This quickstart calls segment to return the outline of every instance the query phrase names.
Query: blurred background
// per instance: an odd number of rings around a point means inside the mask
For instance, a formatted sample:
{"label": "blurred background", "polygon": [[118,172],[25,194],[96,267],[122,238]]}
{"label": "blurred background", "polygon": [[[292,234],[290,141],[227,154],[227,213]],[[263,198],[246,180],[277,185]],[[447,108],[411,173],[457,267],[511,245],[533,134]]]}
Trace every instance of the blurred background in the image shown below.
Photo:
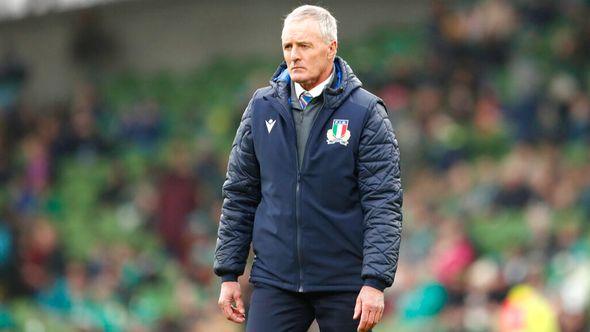
{"label": "blurred background", "polygon": [[[217,310],[219,282],[211,270],[228,153],[242,113],[255,88],[265,86],[282,58],[279,41],[283,17],[298,5],[299,1],[81,0],[0,0],[0,331],[241,331],[243,327],[227,322]],[[590,0],[365,1],[325,1],[320,2],[339,20],[339,54],[346,59],[365,86],[385,100],[401,147],[404,194],[404,230],[398,272],[394,286],[386,291],[386,314],[375,331],[436,331],[573,332],[590,330]],[[247,275],[240,278],[247,299],[249,291]]]}

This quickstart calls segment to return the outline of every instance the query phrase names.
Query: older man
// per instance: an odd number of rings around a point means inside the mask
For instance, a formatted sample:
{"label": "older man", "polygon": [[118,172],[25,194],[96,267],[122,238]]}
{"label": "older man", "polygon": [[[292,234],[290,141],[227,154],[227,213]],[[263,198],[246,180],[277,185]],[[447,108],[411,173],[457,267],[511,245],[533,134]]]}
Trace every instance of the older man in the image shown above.
{"label": "older man", "polygon": [[297,8],[286,17],[282,33],[283,62],[271,79],[270,86],[256,91],[245,111],[238,129],[229,159],[227,178],[223,186],[224,199],[218,234],[214,270],[222,279],[219,306],[228,319],[238,323],[245,322],[245,310],[237,277],[243,274],[251,242],[255,258],[249,280],[254,286],[248,316],[247,331],[306,331],[315,318],[322,331],[367,331],[380,321],[384,307],[383,289],[392,285],[397,266],[402,224],[402,196],[398,144],[382,100],[361,88],[361,84],[345,61],[336,56],[337,44],[336,20],[328,11],[320,7],[307,5]]}

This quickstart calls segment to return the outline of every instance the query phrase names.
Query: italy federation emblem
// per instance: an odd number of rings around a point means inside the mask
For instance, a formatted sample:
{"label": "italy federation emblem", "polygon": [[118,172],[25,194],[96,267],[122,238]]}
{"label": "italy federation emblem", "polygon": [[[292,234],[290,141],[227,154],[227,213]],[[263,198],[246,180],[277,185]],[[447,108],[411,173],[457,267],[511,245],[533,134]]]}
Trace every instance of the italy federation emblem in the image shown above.
{"label": "italy federation emblem", "polygon": [[333,125],[331,129],[327,131],[327,143],[332,144],[339,143],[345,146],[347,146],[349,138],[350,138],[351,134],[348,128],[348,120],[334,119],[333,121]]}

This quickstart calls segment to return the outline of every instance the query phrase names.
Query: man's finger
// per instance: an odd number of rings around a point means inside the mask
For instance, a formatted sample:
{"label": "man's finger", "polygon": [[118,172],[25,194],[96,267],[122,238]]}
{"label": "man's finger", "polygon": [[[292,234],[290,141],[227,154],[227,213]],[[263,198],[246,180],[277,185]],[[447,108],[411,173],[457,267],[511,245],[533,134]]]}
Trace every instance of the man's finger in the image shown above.
{"label": "man's finger", "polygon": [[376,310],[368,309],[370,310],[368,315],[367,322],[367,330],[371,329],[376,323],[375,319],[376,317]]}
{"label": "man's finger", "polygon": [[353,316],[353,320],[359,319],[358,318],[361,312],[362,300],[361,302],[360,298],[357,298],[356,304],[355,307]]}
{"label": "man's finger", "polygon": [[362,308],[361,317],[359,325],[357,330],[360,331],[366,331],[367,329],[368,318],[369,312],[368,307],[367,307],[363,305]]}
{"label": "man's finger", "polygon": [[228,301],[224,301],[222,305],[222,310],[225,317],[229,320],[231,320],[232,315],[232,311],[230,302]]}
{"label": "man's finger", "polygon": [[235,300],[237,309],[238,311],[241,315],[245,315],[245,310],[243,301],[241,297],[241,296],[237,295]]}
{"label": "man's finger", "polygon": [[[232,304],[232,313],[235,319],[239,321],[237,322],[240,323],[244,321],[245,315],[245,311],[243,306],[243,302],[240,300],[236,299],[235,301],[235,305]],[[242,302],[241,304],[239,303],[238,302],[238,301]]]}
{"label": "man's finger", "polygon": [[232,307],[232,318],[231,320],[237,323],[241,323],[245,321],[245,316],[241,313],[238,310],[238,309]]}
{"label": "man's finger", "polygon": [[376,316],[375,324],[379,323],[381,320],[383,315],[384,309],[383,307],[380,307],[378,312]]}
{"label": "man's finger", "polygon": [[238,310],[238,309],[231,305],[228,307],[228,311],[225,311],[224,309],[224,314],[226,314],[227,319],[231,321],[236,323],[240,323],[244,322],[244,317]]}

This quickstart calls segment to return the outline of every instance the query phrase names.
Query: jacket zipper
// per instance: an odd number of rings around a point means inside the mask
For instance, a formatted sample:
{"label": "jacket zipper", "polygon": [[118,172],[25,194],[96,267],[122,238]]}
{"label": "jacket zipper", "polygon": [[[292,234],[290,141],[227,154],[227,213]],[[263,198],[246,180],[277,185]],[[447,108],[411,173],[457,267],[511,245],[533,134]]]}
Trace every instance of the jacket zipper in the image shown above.
{"label": "jacket zipper", "polygon": [[[299,156],[298,151],[296,143],[295,145],[296,158],[295,160],[297,172],[297,179],[295,193],[295,206],[296,228],[296,240],[297,262],[299,273],[299,281],[297,289],[297,292],[303,292],[303,277],[302,262],[300,244],[301,240],[300,221],[300,212],[299,214],[300,206],[300,201],[299,197],[300,189],[300,175]],[[295,130],[295,142],[297,142],[297,136],[295,122],[292,116],[292,123]],[[281,106],[286,112],[290,112],[283,104],[279,102]]]}
{"label": "jacket zipper", "polygon": [[[297,245],[296,243],[297,249],[298,260],[299,274],[299,281],[298,292],[303,292],[303,272],[302,268],[301,245],[300,216],[299,209],[300,211],[300,201],[299,197],[300,193],[300,172],[298,160],[297,160],[296,160],[298,168],[297,173],[296,196],[295,198],[296,202],[296,215]],[[297,158],[298,159],[298,155]]]}
{"label": "jacket zipper", "polygon": [[[295,196],[296,222],[296,239],[297,255],[299,274],[299,284],[297,290],[299,292],[304,292],[303,283],[303,277],[302,262],[301,247],[300,214],[300,191],[301,173],[301,169],[305,164],[305,158],[309,145],[310,137],[320,112],[324,109],[326,97],[325,91],[324,90],[322,105],[315,116],[306,141],[306,144],[302,158],[301,167],[299,165],[299,155],[297,145],[295,146],[296,156],[295,162],[297,167],[297,179]],[[293,127],[295,130],[295,142],[297,142],[297,138],[296,127],[292,116],[293,123]],[[282,103],[279,103],[286,112],[289,112]]]}
{"label": "jacket zipper", "polygon": [[307,155],[307,151],[309,147],[310,138],[318,116],[320,112],[324,109],[325,101],[325,91],[323,97],[322,105],[315,116],[306,141],[306,145],[303,154],[300,168],[298,158],[299,160],[298,150],[296,146],[297,158],[296,157],[297,168],[297,174],[296,197],[296,209],[297,231],[297,247],[299,267],[300,277],[298,292],[303,292],[303,273],[302,266],[301,243],[300,218],[300,192],[301,170],[305,165],[305,156]]}

